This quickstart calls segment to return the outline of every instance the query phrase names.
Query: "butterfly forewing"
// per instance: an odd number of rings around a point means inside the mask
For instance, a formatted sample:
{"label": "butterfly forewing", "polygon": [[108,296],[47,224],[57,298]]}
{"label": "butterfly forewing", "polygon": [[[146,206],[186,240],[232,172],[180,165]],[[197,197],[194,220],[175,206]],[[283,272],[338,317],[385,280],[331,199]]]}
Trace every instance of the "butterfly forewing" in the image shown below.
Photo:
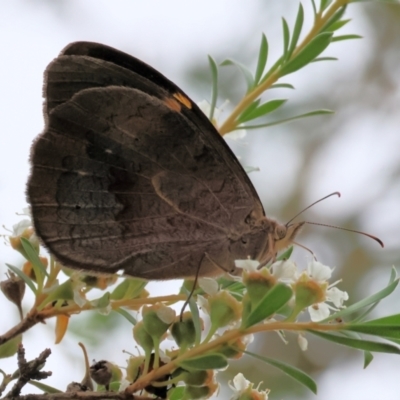
{"label": "butterfly forewing", "polygon": [[155,70],[138,60],[118,51],[102,45],[87,43],[78,43],[68,46],[60,56],[50,64],[46,72],[45,97],[45,130],[35,142],[32,152],[32,173],[28,183],[28,195],[31,205],[35,229],[53,254],[67,266],[89,270],[114,273],[121,269],[129,275],[151,279],[167,279],[190,276],[220,274],[220,268],[230,270],[237,255],[231,253],[231,243],[250,231],[249,214],[257,220],[263,218],[263,209],[252,185],[235,157],[209,121],[181,90]]}

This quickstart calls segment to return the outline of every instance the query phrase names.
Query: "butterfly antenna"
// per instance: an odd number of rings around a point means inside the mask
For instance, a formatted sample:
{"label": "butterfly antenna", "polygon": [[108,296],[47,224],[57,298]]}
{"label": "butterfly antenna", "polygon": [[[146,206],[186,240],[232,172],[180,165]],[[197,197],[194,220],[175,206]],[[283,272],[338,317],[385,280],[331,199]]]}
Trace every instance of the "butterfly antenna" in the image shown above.
{"label": "butterfly antenna", "polygon": [[368,237],[374,240],[379,243],[382,248],[384,247],[384,243],[377,237],[372,235],[365,232],[360,231],[331,225],[313,222],[311,222],[305,221],[306,224],[328,227],[342,230],[360,234]]}
{"label": "butterfly antenna", "polygon": [[293,244],[300,247],[304,249],[310,253],[311,253],[315,261],[317,261],[317,258],[314,252],[310,249],[305,246],[300,244],[300,243],[292,241]]}
{"label": "butterfly antenna", "polygon": [[316,204],[332,196],[336,195],[339,197],[341,197],[341,193],[336,191],[316,201],[305,208],[297,214],[291,219],[286,223],[286,227],[295,219],[304,212]]}

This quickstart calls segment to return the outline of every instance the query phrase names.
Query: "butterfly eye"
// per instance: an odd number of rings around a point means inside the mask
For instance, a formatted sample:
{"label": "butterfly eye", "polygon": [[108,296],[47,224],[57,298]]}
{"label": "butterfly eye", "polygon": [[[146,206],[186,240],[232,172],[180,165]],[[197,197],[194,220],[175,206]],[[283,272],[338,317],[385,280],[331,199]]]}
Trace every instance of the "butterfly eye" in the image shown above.
{"label": "butterfly eye", "polygon": [[277,226],[276,229],[275,234],[276,232],[276,239],[279,240],[283,239],[286,235],[287,234],[287,230],[285,226]]}
{"label": "butterfly eye", "polygon": [[242,236],[241,239],[242,244],[246,245],[248,242],[248,237],[246,236]]}

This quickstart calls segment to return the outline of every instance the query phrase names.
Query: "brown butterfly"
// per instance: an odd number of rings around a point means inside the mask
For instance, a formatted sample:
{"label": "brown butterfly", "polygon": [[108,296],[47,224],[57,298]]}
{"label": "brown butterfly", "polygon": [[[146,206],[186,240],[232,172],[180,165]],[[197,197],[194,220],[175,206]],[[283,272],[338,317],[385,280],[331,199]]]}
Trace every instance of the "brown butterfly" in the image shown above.
{"label": "brown butterfly", "polygon": [[291,243],[304,222],[284,226],[266,217],[260,200],[251,182],[235,156],[207,117],[177,86],[151,67],[134,57],[102,44],[77,41],[67,46],[45,71],[44,104],[45,129],[33,144],[31,158],[32,168],[27,190],[36,232],[53,255],[66,266],[77,269],[107,273],[115,273],[120,270],[131,276],[148,279],[167,279],[218,275],[226,271],[235,272],[235,260],[250,258],[265,264]]}

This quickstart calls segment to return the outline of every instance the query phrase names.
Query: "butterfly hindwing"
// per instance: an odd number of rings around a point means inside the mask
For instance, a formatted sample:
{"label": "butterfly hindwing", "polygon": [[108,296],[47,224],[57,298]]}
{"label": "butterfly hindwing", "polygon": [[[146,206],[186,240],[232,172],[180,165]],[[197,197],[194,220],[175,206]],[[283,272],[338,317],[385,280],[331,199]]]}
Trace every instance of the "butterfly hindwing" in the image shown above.
{"label": "butterfly hindwing", "polygon": [[45,97],[46,128],[35,143],[32,154],[32,174],[27,185],[36,231],[55,256],[67,266],[111,273],[122,269],[129,275],[151,279],[166,279],[195,275],[200,267],[200,276],[221,272],[218,268],[232,269],[234,260],[230,251],[231,241],[248,231],[246,217],[252,212],[262,216],[262,207],[253,187],[236,159],[210,122],[182,91],[155,70],[135,58],[103,45],[80,42],[68,46],[60,56],[50,64],[46,72]]}

